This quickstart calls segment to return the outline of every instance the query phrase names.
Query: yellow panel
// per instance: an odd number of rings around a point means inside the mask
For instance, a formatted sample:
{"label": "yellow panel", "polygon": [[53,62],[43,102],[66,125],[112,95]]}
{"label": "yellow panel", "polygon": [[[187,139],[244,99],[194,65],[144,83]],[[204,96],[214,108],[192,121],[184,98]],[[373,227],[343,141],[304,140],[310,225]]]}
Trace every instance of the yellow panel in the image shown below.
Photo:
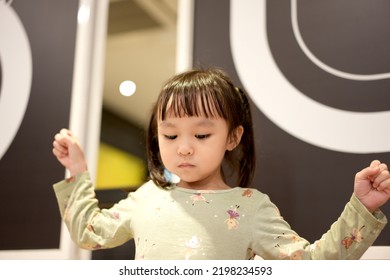
{"label": "yellow panel", "polygon": [[146,168],[144,161],[139,158],[113,146],[104,143],[100,143],[99,150],[97,177],[97,189],[110,189],[141,185],[144,181]]}

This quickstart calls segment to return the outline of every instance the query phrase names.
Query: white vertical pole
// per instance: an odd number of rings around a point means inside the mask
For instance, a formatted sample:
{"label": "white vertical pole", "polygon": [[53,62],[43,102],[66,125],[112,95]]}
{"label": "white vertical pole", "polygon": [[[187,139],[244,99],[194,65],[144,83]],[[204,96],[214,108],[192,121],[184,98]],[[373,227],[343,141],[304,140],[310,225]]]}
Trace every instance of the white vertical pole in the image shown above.
{"label": "white vertical pole", "polygon": [[194,0],[178,0],[178,8],[177,31],[177,43],[176,51],[177,49],[176,58],[176,71],[177,73],[192,69],[193,63],[193,33],[194,25],[193,27],[194,15]]}
{"label": "white vertical pole", "polygon": [[[90,0],[80,0],[78,18],[78,26],[76,42],[76,50],[73,81],[70,121],[69,127],[77,136],[84,149],[85,154],[92,180],[95,180],[97,166],[98,150],[100,139],[100,130],[102,103],[103,80],[104,72],[107,23],[108,8],[109,0],[103,0],[98,1]],[[71,240],[68,231],[63,223],[61,234],[61,250],[66,251],[69,259],[90,259],[91,255],[89,251],[79,249]]]}

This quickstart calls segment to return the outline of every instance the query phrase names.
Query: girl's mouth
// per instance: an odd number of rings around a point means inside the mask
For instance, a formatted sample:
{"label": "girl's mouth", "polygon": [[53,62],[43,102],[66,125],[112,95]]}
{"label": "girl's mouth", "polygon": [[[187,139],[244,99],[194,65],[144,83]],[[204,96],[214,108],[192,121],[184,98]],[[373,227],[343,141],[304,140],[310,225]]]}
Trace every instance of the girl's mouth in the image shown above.
{"label": "girl's mouth", "polygon": [[194,167],[194,165],[186,162],[179,164],[179,166],[177,167],[182,168],[189,168]]}

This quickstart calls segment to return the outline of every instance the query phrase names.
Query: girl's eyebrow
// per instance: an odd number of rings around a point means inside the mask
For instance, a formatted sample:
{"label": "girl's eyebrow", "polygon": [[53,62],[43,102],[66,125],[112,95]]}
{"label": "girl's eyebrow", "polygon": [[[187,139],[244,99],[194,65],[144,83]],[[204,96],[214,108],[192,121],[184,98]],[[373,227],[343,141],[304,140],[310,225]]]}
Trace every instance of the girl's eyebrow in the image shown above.
{"label": "girl's eyebrow", "polygon": [[215,123],[209,119],[204,119],[206,120],[202,120],[197,123],[196,126],[205,127],[203,126],[210,127],[215,126]]}
{"label": "girl's eyebrow", "polygon": [[[202,120],[198,121],[200,122],[195,123],[195,126],[200,127],[211,127],[215,126],[215,123],[209,119],[206,119]],[[165,120],[159,123],[159,126],[163,127],[172,128],[177,126],[173,123]]]}
{"label": "girl's eyebrow", "polygon": [[177,125],[173,122],[172,122],[165,120],[160,122],[159,122],[158,126],[162,128],[176,128]]}
{"label": "girl's eyebrow", "polygon": [[175,127],[175,125],[173,123],[165,121],[161,121],[158,125],[162,127]]}

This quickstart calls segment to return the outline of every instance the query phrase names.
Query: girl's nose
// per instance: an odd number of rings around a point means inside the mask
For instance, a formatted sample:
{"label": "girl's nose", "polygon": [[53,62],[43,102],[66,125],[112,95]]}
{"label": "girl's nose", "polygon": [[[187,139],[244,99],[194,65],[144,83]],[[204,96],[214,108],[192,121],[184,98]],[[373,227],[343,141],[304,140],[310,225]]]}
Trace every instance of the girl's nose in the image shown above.
{"label": "girl's nose", "polygon": [[180,143],[178,148],[177,153],[182,156],[186,156],[194,154],[193,153],[193,149],[189,143],[187,142],[183,142],[181,143]]}

